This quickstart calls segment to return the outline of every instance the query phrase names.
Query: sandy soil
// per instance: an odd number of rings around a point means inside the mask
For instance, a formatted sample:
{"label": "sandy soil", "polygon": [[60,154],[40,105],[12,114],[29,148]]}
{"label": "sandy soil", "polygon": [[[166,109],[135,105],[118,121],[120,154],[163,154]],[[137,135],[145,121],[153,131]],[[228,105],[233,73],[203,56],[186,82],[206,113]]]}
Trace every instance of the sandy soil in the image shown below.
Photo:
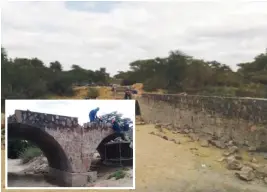
{"label": "sandy soil", "polygon": [[[216,161],[222,157],[222,151],[214,147],[205,148],[201,147],[197,142],[188,142],[188,140],[185,136],[178,134],[174,135],[166,130],[166,135],[170,138],[174,138],[180,141],[182,144],[176,144],[173,142],[165,140],[155,135],[149,134],[152,131],[157,132],[153,125],[138,125],[136,128],[136,192],[201,192],[267,192],[267,185],[256,181],[250,183],[239,180],[234,176],[233,171],[228,171],[220,162]],[[2,150],[2,187],[4,187],[4,150]],[[101,98],[111,98],[110,93],[106,91],[106,96],[102,96]],[[132,191],[130,190],[104,190],[107,191]],[[259,157],[257,158],[266,164],[267,162]],[[243,153],[245,159],[247,154]],[[88,190],[93,192],[99,190]],[[84,190],[74,190],[77,191],[86,191]],[[15,192],[21,190],[12,190]],[[55,191],[53,190],[44,190],[47,191]],[[36,191],[34,190],[26,190],[29,191]]]}
{"label": "sandy soil", "polygon": [[[255,182],[249,183],[239,180],[234,176],[232,171],[228,171],[221,163],[217,161],[221,157],[222,151],[213,147],[205,148],[201,147],[197,142],[188,142],[188,140],[185,136],[178,134],[173,135],[167,132],[166,134],[170,138],[172,137],[181,141],[181,144],[176,144],[173,142],[165,140],[157,136],[149,134],[152,131],[157,132],[153,125],[138,125],[136,128],[136,190],[141,192],[146,191],[161,192],[159,191],[174,192],[194,192],[192,191],[215,192],[217,191],[222,192],[238,192],[242,191],[249,192],[266,192],[267,185]],[[2,151],[2,155],[4,155],[4,151]],[[93,192],[97,190],[89,190]],[[125,192],[129,190],[121,190]],[[4,162],[2,161],[2,166]]]}
{"label": "sandy soil", "polygon": [[[36,158],[30,162],[26,164],[22,164],[20,159],[8,159],[8,187],[26,187],[30,186],[35,187],[59,187],[46,181],[43,174],[48,171],[47,168],[48,168],[47,159],[42,156]],[[99,158],[95,158],[92,163],[94,167],[93,169],[98,172],[98,177],[96,182],[92,183],[88,183],[87,186],[92,187],[133,187],[133,172],[132,167],[123,167],[125,168],[105,166],[101,162]],[[124,173],[125,172],[126,176],[124,178],[116,180],[115,178],[110,178],[108,177],[117,171],[123,169]]]}

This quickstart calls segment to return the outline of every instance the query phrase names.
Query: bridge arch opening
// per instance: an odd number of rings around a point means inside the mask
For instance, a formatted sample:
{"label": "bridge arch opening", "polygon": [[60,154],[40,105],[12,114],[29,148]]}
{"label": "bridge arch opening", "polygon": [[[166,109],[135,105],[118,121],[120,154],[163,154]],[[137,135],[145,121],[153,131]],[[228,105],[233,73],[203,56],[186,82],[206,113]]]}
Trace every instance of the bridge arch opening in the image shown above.
{"label": "bridge arch opening", "polygon": [[105,144],[119,137],[124,138],[124,135],[120,133],[114,133],[104,138],[100,143],[97,148],[97,152],[98,152],[102,160],[105,159]]}
{"label": "bridge arch opening", "polygon": [[132,165],[133,161],[133,150],[130,146],[130,141],[128,142],[123,141],[125,142],[114,143],[107,145],[106,144],[112,140],[116,139],[116,138],[120,137],[124,140],[126,139],[124,134],[118,133],[113,133],[102,140],[100,144],[99,144],[97,148],[97,152],[99,153],[101,160],[107,163],[113,162],[112,164],[114,165],[118,163],[121,165],[129,166]]}
{"label": "bridge arch opening", "polygon": [[141,111],[139,103],[136,99],[135,102],[135,115],[140,116],[141,115]]}
{"label": "bridge arch opening", "polygon": [[7,136],[8,134],[8,139],[18,139],[27,140],[33,143],[38,147],[40,148],[44,155],[47,159],[49,167],[59,170],[63,171],[72,172],[72,168],[70,164],[69,160],[66,154],[59,143],[50,135],[47,133],[41,128],[29,125],[18,123],[8,123],[8,129]]}

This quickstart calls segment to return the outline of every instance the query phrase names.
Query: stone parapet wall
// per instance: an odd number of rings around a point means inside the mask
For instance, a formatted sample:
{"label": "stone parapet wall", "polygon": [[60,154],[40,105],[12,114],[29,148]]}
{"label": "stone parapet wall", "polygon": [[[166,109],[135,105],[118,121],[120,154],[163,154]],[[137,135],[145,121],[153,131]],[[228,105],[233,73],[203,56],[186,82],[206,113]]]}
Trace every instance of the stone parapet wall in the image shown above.
{"label": "stone parapet wall", "polygon": [[57,115],[49,114],[34,112],[30,111],[16,110],[15,113],[16,122],[26,124],[35,126],[40,128],[51,127],[55,127],[62,128],[66,127],[70,128],[74,128],[78,127],[78,118],[74,117],[70,117]]}
{"label": "stone parapet wall", "polygon": [[252,146],[263,147],[267,147],[267,99],[242,98],[222,97],[215,97],[186,95],[187,96],[178,95],[143,94],[138,100],[140,106],[143,119],[148,122],[159,123],[171,123],[174,128],[188,128],[192,129],[196,132],[214,135],[225,140],[230,140],[232,139],[241,144],[245,143]]}

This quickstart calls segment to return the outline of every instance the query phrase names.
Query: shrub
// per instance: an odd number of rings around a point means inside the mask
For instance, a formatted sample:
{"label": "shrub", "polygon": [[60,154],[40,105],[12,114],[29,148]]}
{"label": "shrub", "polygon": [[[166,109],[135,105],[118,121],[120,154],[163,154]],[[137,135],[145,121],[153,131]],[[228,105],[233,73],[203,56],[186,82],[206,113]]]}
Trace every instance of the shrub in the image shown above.
{"label": "shrub", "polygon": [[110,175],[109,175],[108,179],[110,179],[114,177],[115,177],[116,180],[123,178],[127,175],[126,174],[123,170],[119,170],[114,173]]}
{"label": "shrub", "polygon": [[89,88],[88,91],[88,95],[87,93],[88,98],[92,99],[96,99],[100,94],[98,89],[96,88]]}
{"label": "shrub", "polygon": [[20,159],[22,159],[22,161],[24,164],[28,162],[34,158],[39,156],[43,153],[42,152],[39,148],[35,147],[30,147],[28,148],[20,154]]}

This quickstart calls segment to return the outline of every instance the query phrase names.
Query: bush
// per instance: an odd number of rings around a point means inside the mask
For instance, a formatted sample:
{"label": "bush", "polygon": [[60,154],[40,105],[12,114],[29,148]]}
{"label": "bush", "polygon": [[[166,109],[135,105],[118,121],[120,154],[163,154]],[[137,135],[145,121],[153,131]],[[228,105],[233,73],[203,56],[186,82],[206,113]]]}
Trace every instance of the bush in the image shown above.
{"label": "bush", "polygon": [[96,99],[100,94],[98,89],[96,88],[90,88],[89,87],[87,96],[91,99]]}
{"label": "bush", "polygon": [[116,180],[123,178],[127,175],[126,174],[123,170],[119,170],[114,173],[110,175],[109,175],[108,179],[110,179],[114,177]]}
{"label": "bush", "polygon": [[8,150],[8,158],[15,159],[19,158],[19,157],[21,153],[22,152],[23,152],[28,148],[34,146],[32,143],[25,140],[17,139],[9,139],[8,142],[8,146],[7,144]]}
{"label": "bush", "polygon": [[39,156],[43,153],[42,152],[39,148],[35,147],[30,147],[28,148],[20,154],[20,159],[22,159],[22,161],[24,164],[28,162],[34,158]]}

